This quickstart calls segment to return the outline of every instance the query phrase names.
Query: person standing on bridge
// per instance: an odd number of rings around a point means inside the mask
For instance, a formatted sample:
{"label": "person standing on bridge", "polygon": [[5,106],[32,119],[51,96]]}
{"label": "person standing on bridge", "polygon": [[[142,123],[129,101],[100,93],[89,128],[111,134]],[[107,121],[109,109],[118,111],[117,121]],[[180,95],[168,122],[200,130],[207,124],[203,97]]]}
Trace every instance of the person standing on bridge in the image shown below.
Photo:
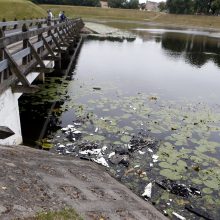
{"label": "person standing on bridge", "polygon": [[47,18],[49,22],[53,19],[53,15],[50,9],[46,12],[48,12],[48,18]]}
{"label": "person standing on bridge", "polygon": [[59,14],[58,17],[59,15],[59,19],[61,22],[62,11],[61,10]]}
{"label": "person standing on bridge", "polygon": [[60,21],[63,22],[66,20],[65,12],[63,11],[60,17]]}

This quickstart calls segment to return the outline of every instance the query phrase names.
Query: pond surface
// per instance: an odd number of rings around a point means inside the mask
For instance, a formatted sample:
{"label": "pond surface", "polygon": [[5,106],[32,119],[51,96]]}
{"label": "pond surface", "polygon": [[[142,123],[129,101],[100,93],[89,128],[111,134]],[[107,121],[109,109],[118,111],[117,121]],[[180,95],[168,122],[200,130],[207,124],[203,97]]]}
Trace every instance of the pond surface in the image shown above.
{"label": "pond surface", "polygon": [[121,42],[113,41],[85,40],[78,58],[74,71],[66,78],[48,77],[40,92],[31,96],[23,96],[20,100],[22,130],[25,144],[40,146],[62,154],[76,156],[84,159],[88,159],[104,165],[109,172],[140,196],[153,204],[172,219],[176,218],[177,214],[188,219],[200,219],[199,215],[207,219],[220,219],[220,98],[220,58],[219,54],[220,40],[217,33],[159,29],[148,29],[138,28],[131,31],[137,35],[136,41],[130,42],[125,40]]}

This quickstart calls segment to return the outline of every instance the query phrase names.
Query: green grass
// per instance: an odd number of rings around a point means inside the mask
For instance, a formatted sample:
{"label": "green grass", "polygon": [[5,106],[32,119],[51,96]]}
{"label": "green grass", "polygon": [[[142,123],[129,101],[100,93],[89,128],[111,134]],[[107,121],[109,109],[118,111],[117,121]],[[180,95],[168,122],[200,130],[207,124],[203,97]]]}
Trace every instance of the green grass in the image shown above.
{"label": "green grass", "polygon": [[51,9],[54,14],[54,15],[58,15],[60,11],[64,10],[67,16],[72,17],[81,17],[85,19],[101,19],[99,20],[108,19],[129,20],[139,20],[150,19],[158,15],[157,14],[156,12],[146,12],[137,10],[113,9],[105,8],[87,7],[77,6],[57,5],[40,5],[43,9],[48,10],[46,9]]}
{"label": "green grass", "polygon": [[28,0],[0,0],[0,20],[6,17],[6,20],[23,19],[38,18],[47,16],[46,10],[50,8],[55,16],[58,16],[59,12],[64,10],[67,16],[72,17],[81,17],[84,19],[111,20],[119,20],[152,22],[164,25],[170,25],[182,27],[192,27],[215,28],[220,28],[220,16],[213,16],[179,15],[172,15],[163,13],[155,12],[149,12],[136,10],[114,9],[106,8],[84,7],[77,6],[57,5],[36,5]]}
{"label": "green grass", "polygon": [[30,217],[25,220],[83,220],[83,218],[82,218],[76,213],[74,209],[69,209],[67,208],[60,211],[51,211],[43,213],[41,213],[34,217],[30,218]]}
{"label": "green grass", "polygon": [[2,20],[4,18],[9,21],[10,20],[14,20],[15,18],[20,19],[22,19],[27,18],[25,19],[35,18],[46,17],[47,15],[46,11],[40,7],[34,4],[28,0],[0,0],[0,20]]}
{"label": "green grass", "polygon": [[181,27],[192,27],[211,28],[220,29],[220,16],[212,16],[190,15],[176,15],[168,14],[157,12],[151,12],[135,10],[117,9],[104,8],[84,7],[77,6],[55,5],[39,5],[45,10],[50,8],[56,16],[60,11],[64,10],[69,17],[81,17],[84,19],[110,20],[120,20],[150,22],[165,25],[171,25]]}
{"label": "green grass", "polygon": [[184,27],[186,26],[189,27],[196,27],[211,28],[215,28],[219,29],[220,27],[220,18],[219,16],[215,16],[189,15],[177,15],[165,14],[160,15],[155,21],[156,22],[164,24],[171,24]]}
{"label": "green grass", "polygon": [[28,0],[0,0],[0,20],[6,17],[6,20],[23,19],[38,18],[47,16],[46,10],[51,9],[54,15],[58,16],[59,12],[64,10],[67,16],[72,17],[81,17],[84,19],[111,20],[119,20],[152,22],[164,25],[170,25],[182,27],[193,27],[216,28],[220,28],[220,16],[211,16],[177,15],[172,15],[163,13],[155,12],[149,12],[136,10],[116,9],[105,8],[85,7],[76,6],[58,5],[38,5],[34,4]]}

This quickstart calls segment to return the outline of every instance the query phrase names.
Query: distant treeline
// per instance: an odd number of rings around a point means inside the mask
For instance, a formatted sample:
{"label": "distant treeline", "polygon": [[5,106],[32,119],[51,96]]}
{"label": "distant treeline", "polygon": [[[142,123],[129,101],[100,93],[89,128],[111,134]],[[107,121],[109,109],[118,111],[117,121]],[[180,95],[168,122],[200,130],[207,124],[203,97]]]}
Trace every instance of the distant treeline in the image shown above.
{"label": "distant treeline", "polygon": [[48,4],[65,5],[70,5],[85,6],[89,6],[98,7],[102,6],[100,4],[100,0],[30,0],[33,2],[37,4]]}
{"label": "distant treeline", "polygon": [[131,9],[135,9],[139,8],[139,0],[107,0],[108,4],[109,7],[114,8],[120,8]]}
{"label": "distant treeline", "polygon": [[216,15],[220,14],[220,0],[168,0],[165,2],[161,2],[159,5],[160,10],[163,11],[165,10],[170,13],[179,14],[211,14]]}
{"label": "distant treeline", "polygon": [[[33,2],[37,4],[50,4],[65,5],[69,5],[84,6],[101,7],[100,0],[30,0]],[[139,0],[104,0],[108,2],[109,7],[114,8],[118,8],[133,9],[137,9],[139,6]]]}

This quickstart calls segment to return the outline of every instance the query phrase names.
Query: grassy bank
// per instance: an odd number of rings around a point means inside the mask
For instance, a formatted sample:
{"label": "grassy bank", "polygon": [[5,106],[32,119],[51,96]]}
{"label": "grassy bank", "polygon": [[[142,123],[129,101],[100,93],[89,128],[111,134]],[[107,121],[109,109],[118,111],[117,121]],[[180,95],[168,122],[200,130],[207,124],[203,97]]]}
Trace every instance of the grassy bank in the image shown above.
{"label": "grassy bank", "polygon": [[59,11],[64,10],[69,17],[81,17],[85,19],[109,20],[120,20],[148,22],[152,22],[167,25],[171,25],[183,27],[200,27],[209,28],[220,29],[220,17],[216,16],[212,16],[190,15],[174,15],[156,12],[150,12],[135,10],[116,9],[100,8],[83,7],[75,6],[51,5],[40,5],[44,10],[51,8],[55,15],[58,15]]}
{"label": "grassy bank", "polygon": [[99,20],[107,19],[128,20],[137,20],[137,21],[146,19],[150,19],[158,14],[154,12],[146,12],[135,10],[114,9],[103,8],[87,7],[76,6],[56,5],[41,5],[42,8],[46,10],[50,9],[53,11],[55,15],[58,15],[60,11],[64,10],[67,15],[71,17],[81,17],[85,19],[101,19]]}
{"label": "grassy bank", "polygon": [[1,19],[6,18],[6,20],[14,20],[14,18],[20,19],[27,18],[25,19],[33,18],[46,17],[46,11],[40,7],[27,0],[0,0],[0,20],[3,20]]}
{"label": "grassy bank", "polygon": [[[150,12],[135,10],[116,9],[87,7],[59,5],[41,5],[39,6],[34,4],[28,0],[0,0],[0,21],[4,18],[7,20],[12,20],[16,17],[18,19],[28,18],[46,17],[46,10],[50,8],[55,16],[58,16],[59,12],[64,10],[69,17],[81,17],[84,19],[109,20],[107,21],[117,20],[149,22],[153,22],[158,24],[167,25],[172,25],[182,27],[200,27],[209,28],[220,29],[220,17],[216,16],[177,15],[172,15],[163,13],[155,12]],[[126,25],[129,26],[129,24]]]}
{"label": "grassy bank", "polygon": [[74,209],[64,209],[60,211],[51,211],[43,213],[36,214],[38,215],[34,217],[28,217],[27,219],[25,218],[24,220],[83,220],[83,218],[82,218],[78,215]]}

